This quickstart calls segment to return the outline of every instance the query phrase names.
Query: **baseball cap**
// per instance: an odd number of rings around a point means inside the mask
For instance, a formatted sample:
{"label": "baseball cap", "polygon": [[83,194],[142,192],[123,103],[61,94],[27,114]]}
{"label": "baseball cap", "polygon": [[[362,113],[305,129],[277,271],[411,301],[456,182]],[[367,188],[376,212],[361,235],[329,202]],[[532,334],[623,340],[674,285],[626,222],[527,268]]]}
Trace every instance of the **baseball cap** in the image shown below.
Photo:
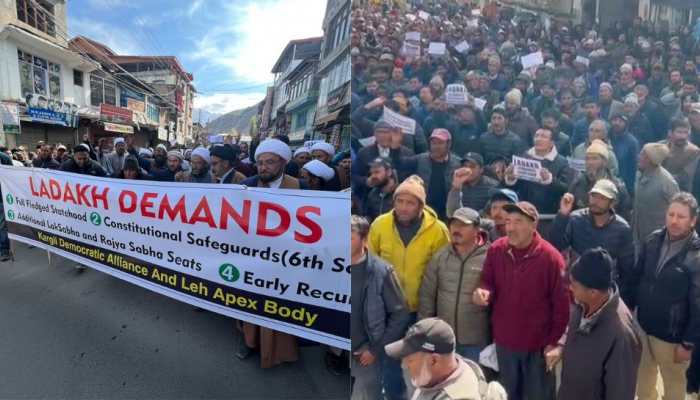
{"label": "baseball cap", "polygon": [[518,202],[504,205],[503,208],[506,212],[511,213],[519,213],[535,221],[539,220],[539,214],[535,206],[529,202],[523,201]]}
{"label": "baseball cap", "polygon": [[478,212],[472,208],[466,207],[461,207],[454,212],[449,220],[456,219],[468,225],[480,226],[480,222],[480,217]]}
{"label": "baseball cap", "polygon": [[417,352],[426,352],[440,354],[449,354],[455,351],[455,336],[453,331],[449,324],[438,318],[433,317],[421,320],[416,323],[408,329],[404,338],[389,344],[385,346],[385,350],[388,356],[395,359],[401,359]]}
{"label": "baseball cap", "polygon": [[601,195],[611,200],[617,199],[618,194],[618,190],[614,183],[607,179],[599,179],[594,185],[592,189],[588,193],[596,193]]}
{"label": "baseball cap", "polygon": [[439,139],[443,141],[449,141],[451,140],[451,136],[450,132],[446,129],[442,128],[437,128],[435,129],[434,129],[430,137],[430,139],[435,138]]}
{"label": "baseball cap", "polygon": [[498,189],[494,189],[491,193],[490,197],[490,201],[499,200],[505,200],[512,203],[517,203],[519,200],[517,193],[510,189],[504,188],[500,188]]}
{"label": "baseball cap", "polygon": [[472,162],[478,164],[482,168],[484,164],[484,160],[481,154],[474,152],[469,152],[464,155],[464,156],[462,160],[462,164],[464,164],[467,162]]}

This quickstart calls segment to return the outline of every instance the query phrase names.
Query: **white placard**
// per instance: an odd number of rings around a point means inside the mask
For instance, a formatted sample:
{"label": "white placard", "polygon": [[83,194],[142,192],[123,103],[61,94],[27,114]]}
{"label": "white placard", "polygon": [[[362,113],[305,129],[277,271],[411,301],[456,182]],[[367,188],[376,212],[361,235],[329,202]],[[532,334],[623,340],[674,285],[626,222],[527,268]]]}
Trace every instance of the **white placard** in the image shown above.
{"label": "white placard", "polygon": [[481,9],[472,9],[471,11],[471,15],[474,16],[478,17],[482,15]]}
{"label": "white placard", "polygon": [[350,195],[343,193],[174,182],[139,181],[96,177],[46,169],[0,166],[0,176],[9,238],[45,249],[117,278],[179,301],[265,327],[350,350],[350,272],[349,229]]}
{"label": "white placard", "polygon": [[470,49],[471,48],[469,44],[466,40],[464,40],[456,45],[455,48],[458,52],[463,54],[464,53],[468,52]]}
{"label": "white placard", "polygon": [[474,100],[475,106],[478,109],[483,111],[483,110],[487,103],[487,101],[483,99],[479,98],[475,98]]}
{"label": "white placard", "polygon": [[415,58],[420,57],[421,53],[421,46],[417,44],[409,42],[404,42],[402,49],[402,53],[407,57],[410,57]]}
{"label": "white placard", "polygon": [[476,19],[471,19],[467,20],[467,27],[476,28],[480,27],[479,26],[479,21]]}
{"label": "white placard", "polygon": [[446,44],[442,42],[431,42],[429,45],[428,52],[429,54],[434,55],[440,56],[445,54],[446,52]]}
{"label": "white placard", "polygon": [[589,67],[590,61],[588,58],[580,56],[577,56],[574,61],[580,63]]}
{"label": "white placard", "polygon": [[414,119],[400,115],[400,114],[393,111],[385,106],[383,110],[383,114],[382,118],[388,123],[396,127],[400,127],[403,133],[412,135],[415,134],[416,122]]}
{"label": "white placard", "polygon": [[416,17],[414,14],[407,14],[405,15],[407,19],[411,22],[415,21]]}
{"label": "white placard", "polygon": [[430,14],[424,11],[419,11],[418,15],[421,19],[425,20],[429,19],[430,15]]}
{"label": "white placard", "polygon": [[570,168],[576,171],[581,172],[585,172],[585,160],[583,159],[578,159],[570,157],[567,157],[568,164]]}
{"label": "white placard", "polygon": [[527,69],[538,66],[544,64],[543,56],[541,50],[521,57],[521,62],[523,69]]}
{"label": "white placard", "polygon": [[370,136],[372,137],[369,137],[361,139],[358,140],[362,147],[367,147],[372,145],[376,142],[376,138],[374,136]]}
{"label": "white placard", "polygon": [[407,32],[405,35],[405,40],[408,41],[420,41],[421,37],[421,34],[422,33],[413,31],[414,32]]}
{"label": "white placard", "polygon": [[540,172],[542,168],[540,161],[516,156],[513,156],[512,160],[512,164],[514,168],[514,172],[515,176],[519,179],[535,182],[541,182],[540,176]]}
{"label": "white placard", "polygon": [[446,86],[445,94],[446,98],[446,102],[451,105],[462,105],[467,104],[467,99],[468,93],[466,87],[462,84],[450,84]]}

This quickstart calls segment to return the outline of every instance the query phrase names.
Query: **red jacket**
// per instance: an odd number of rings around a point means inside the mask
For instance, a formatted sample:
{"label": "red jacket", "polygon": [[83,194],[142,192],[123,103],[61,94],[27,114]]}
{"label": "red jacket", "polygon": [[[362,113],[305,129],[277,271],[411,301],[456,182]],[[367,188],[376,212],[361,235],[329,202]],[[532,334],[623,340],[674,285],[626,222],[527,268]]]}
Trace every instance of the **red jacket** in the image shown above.
{"label": "red jacket", "polygon": [[496,240],[488,250],[482,273],[480,287],[490,291],[491,318],[494,343],[512,350],[527,352],[540,351],[548,345],[555,345],[563,334],[568,323],[570,306],[567,287],[564,280],[565,262],[559,251],[536,232],[534,238],[523,258],[516,261],[507,237]]}

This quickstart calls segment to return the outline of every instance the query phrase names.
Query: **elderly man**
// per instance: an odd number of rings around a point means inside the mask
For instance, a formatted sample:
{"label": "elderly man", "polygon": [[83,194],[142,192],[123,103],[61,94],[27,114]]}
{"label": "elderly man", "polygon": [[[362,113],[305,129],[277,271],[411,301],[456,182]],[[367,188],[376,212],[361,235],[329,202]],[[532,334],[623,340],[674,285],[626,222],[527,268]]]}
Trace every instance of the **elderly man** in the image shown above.
{"label": "elderly man", "polygon": [[478,364],[462,358],[455,354],[455,335],[451,327],[444,321],[438,318],[427,318],[416,323],[409,329],[403,339],[389,344],[385,347],[387,355],[395,359],[400,359],[403,367],[408,373],[412,383],[416,390],[411,400],[433,400],[437,399],[452,400],[481,400],[487,393],[481,393],[482,388],[489,393],[489,398],[504,399],[505,395],[503,388],[493,383],[487,385],[485,378]]}
{"label": "elderly man", "polygon": [[511,400],[533,399],[544,400],[554,399],[555,379],[550,360],[565,329],[569,316],[569,301],[566,290],[564,277],[565,263],[562,255],[537,232],[539,213],[531,203],[521,201],[515,204],[506,204],[503,209],[508,213],[506,227],[507,236],[497,240],[489,248],[483,268],[480,286],[474,291],[473,298],[475,304],[489,307],[501,381]]}
{"label": "elderly man", "polygon": [[572,154],[572,157],[579,160],[584,160],[586,155],[587,149],[594,140],[599,140],[605,143],[608,149],[608,161],[607,165],[613,175],[617,177],[619,169],[618,161],[612,147],[609,142],[608,131],[608,126],[605,121],[598,119],[592,122],[589,126],[588,133],[588,139],[583,143],[576,146]]}
{"label": "elderly man", "polygon": [[228,144],[224,144],[222,145],[216,145],[210,150],[211,165],[211,169],[218,183],[227,184],[238,184],[246,179],[245,175],[235,170],[235,166],[238,161],[238,149]]}
{"label": "elderly man", "polygon": [[124,138],[119,137],[114,139],[114,148],[113,152],[106,156],[105,161],[106,171],[109,176],[113,176],[118,174],[123,167],[125,159],[127,155],[126,150],[127,147]]}
{"label": "elderly man", "polygon": [[488,176],[484,175],[484,158],[478,153],[470,152],[465,154],[462,160],[462,167],[454,171],[451,187],[447,197],[447,202],[446,206],[447,216],[451,217],[455,210],[462,207],[468,207],[477,210],[482,210],[488,203],[492,190],[498,186],[498,181]]}
{"label": "elderly man", "polygon": [[489,243],[486,233],[481,230],[481,219],[478,212],[469,208],[460,208],[454,212],[448,223],[450,234],[450,242],[434,255],[427,266],[419,292],[418,320],[436,316],[447,322],[455,332],[457,339],[457,353],[478,363],[481,350],[491,342],[487,308],[473,304],[472,293],[480,283],[481,272]]}
{"label": "elderly man", "polygon": [[[261,357],[261,368],[269,368],[285,362],[293,362],[298,360],[298,343],[294,336],[255,325],[251,323],[242,322],[239,326],[243,334],[243,341],[239,342],[239,347],[236,355],[239,359],[244,359],[251,355],[254,349],[259,348]],[[304,189],[298,180],[284,173],[286,165],[292,158],[292,154],[288,145],[277,139],[266,139],[259,144],[255,151],[255,157],[258,174],[244,180],[241,184],[253,187],[259,187],[281,189]]]}
{"label": "elderly man", "polygon": [[692,354],[700,340],[700,239],[695,230],[697,220],[698,204],[695,198],[687,192],[680,192],[673,197],[667,210],[665,227],[654,232],[643,242],[637,263],[635,280],[638,284],[635,298],[629,303],[630,309],[637,311],[637,317],[642,329],[643,352],[638,374],[637,393],[639,400],[658,400],[657,381],[660,372],[663,382],[664,400],[682,400],[686,398],[686,374]]}
{"label": "elderly man", "polygon": [[575,253],[571,259],[575,259],[589,249],[597,247],[605,248],[612,256],[616,262],[615,278],[620,289],[622,299],[628,301],[634,290],[631,281],[635,255],[632,237],[632,231],[627,221],[615,213],[614,206],[619,194],[616,186],[612,181],[605,179],[599,179],[588,194],[588,207],[572,211],[575,201],[574,196],[570,193],[566,193],[561,199],[559,211],[554,220],[549,233],[549,240],[560,251],[571,249]]}
{"label": "elderly man", "polygon": [[203,147],[198,147],[192,151],[190,163],[191,167],[191,171],[178,173],[175,177],[175,180],[181,182],[208,183],[215,183],[216,179],[210,170],[211,158],[209,150]]}
{"label": "elderly man", "polygon": [[[372,223],[369,236],[369,247],[372,252],[394,266],[407,300],[412,319],[415,320],[419,299],[419,290],[426,266],[435,253],[448,243],[448,230],[432,209],[426,206],[426,192],[420,177],[413,175],[401,183],[394,192],[393,210],[380,216]],[[398,365],[389,365],[385,371],[385,390],[389,398],[403,398],[404,388]]]}
{"label": "elderly man", "polygon": [[639,156],[638,166],[639,172],[635,192],[632,224],[635,244],[640,246],[651,233],[664,226],[666,210],[670,203],[671,198],[680,191],[678,185],[673,177],[662,165],[669,153],[667,145],[660,143],[648,143],[642,149]]}
{"label": "elderly man", "polygon": [[563,347],[563,365],[558,398],[562,400],[582,400],[599,399],[634,400],[637,378],[636,372],[640,362],[642,347],[639,328],[627,306],[620,298],[618,290],[613,279],[614,261],[607,251],[600,248],[586,250],[570,270],[570,288],[576,304],[572,309],[566,341]]}

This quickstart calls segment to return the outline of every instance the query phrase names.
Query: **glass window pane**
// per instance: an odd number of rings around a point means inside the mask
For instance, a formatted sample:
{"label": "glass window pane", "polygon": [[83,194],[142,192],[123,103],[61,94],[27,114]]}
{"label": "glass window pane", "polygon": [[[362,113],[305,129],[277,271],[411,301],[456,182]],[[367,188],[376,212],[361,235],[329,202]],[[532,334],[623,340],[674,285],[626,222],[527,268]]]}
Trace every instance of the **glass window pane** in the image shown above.
{"label": "glass window pane", "polygon": [[34,57],[34,65],[38,66],[42,68],[47,69],[47,64],[46,60],[38,57]]}
{"label": "glass window pane", "polygon": [[104,102],[108,104],[115,105],[116,105],[116,85],[112,82],[108,81],[104,81]]}
{"label": "glass window pane", "polygon": [[34,88],[34,92],[38,94],[45,95],[47,94],[47,90],[46,73],[44,69],[35,67],[33,69]]}
{"label": "glass window pane", "polygon": [[103,80],[95,77],[91,75],[90,81],[91,99],[91,104],[94,106],[99,106],[103,101],[103,86],[102,84]]}

